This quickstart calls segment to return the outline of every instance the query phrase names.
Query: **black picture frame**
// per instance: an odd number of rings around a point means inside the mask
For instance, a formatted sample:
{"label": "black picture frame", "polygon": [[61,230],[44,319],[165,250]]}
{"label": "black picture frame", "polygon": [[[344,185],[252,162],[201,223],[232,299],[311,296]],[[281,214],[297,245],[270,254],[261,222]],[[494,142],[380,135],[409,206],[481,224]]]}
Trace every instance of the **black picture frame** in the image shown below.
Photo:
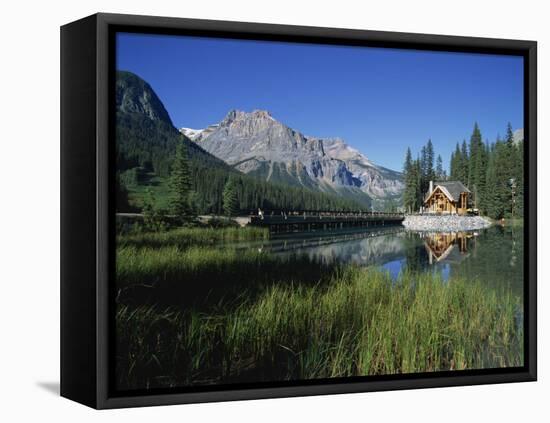
{"label": "black picture frame", "polygon": [[[61,27],[61,395],[96,409],[329,394],[530,381],[537,378],[536,307],[537,275],[537,183],[536,179],[537,101],[537,44],[533,41],[526,41],[280,25],[142,16],[98,13]],[[265,40],[459,52],[491,53],[522,56],[524,60],[524,117],[526,173],[525,202],[528,208],[525,227],[525,320],[525,365],[520,368],[511,368],[399,375],[243,385],[133,393],[122,395],[112,391],[110,384],[112,332],[109,317],[112,310],[109,280],[113,270],[113,191],[112,187],[113,167],[109,165],[112,156],[114,127],[113,121],[114,35],[118,31],[163,34],[184,34],[210,37]]]}

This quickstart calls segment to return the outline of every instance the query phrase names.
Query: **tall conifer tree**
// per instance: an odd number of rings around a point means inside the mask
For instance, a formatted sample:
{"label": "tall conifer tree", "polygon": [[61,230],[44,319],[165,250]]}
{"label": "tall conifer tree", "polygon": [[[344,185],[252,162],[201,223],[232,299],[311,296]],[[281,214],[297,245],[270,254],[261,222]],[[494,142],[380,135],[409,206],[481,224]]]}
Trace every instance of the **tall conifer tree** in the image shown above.
{"label": "tall conifer tree", "polygon": [[515,211],[517,198],[516,197],[518,186],[518,159],[511,123],[508,123],[506,133],[506,155],[509,164],[507,168],[508,171],[506,176],[508,184],[510,203],[508,212],[513,215],[516,215]]}
{"label": "tall conifer tree", "polygon": [[433,144],[431,140],[430,138],[426,146],[426,171],[425,169],[427,181],[432,181],[435,179],[434,162],[434,158],[435,156]]}
{"label": "tall conifer tree", "polygon": [[180,223],[184,221],[190,217],[191,209],[189,203],[189,195],[191,191],[191,178],[186,149],[182,141],[177,145],[175,158],[172,166],[172,170],[169,181],[170,195],[169,203],[170,213],[175,216],[176,220]]}
{"label": "tall conifer tree", "polygon": [[222,193],[223,201],[223,206],[224,212],[226,216],[234,216],[238,214],[239,210],[239,203],[237,195],[237,189],[236,182],[234,178],[229,178],[224,187],[223,194]]}
{"label": "tall conifer tree", "polygon": [[516,158],[517,162],[516,169],[516,194],[515,198],[516,202],[515,207],[515,215],[518,217],[524,217],[524,180],[525,182],[524,173],[524,141],[520,140],[516,148]]}
{"label": "tall conifer tree", "polygon": [[414,170],[416,182],[415,187],[416,193],[415,210],[419,210],[423,206],[423,202],[425,191],[422,186],[423,179],[422,172],[421,160],[417,159],[414,164]]}
{"label": "tall conifer tree", "polygon": [[410,213],[416,210],[417,182],[417,178],[415,170],[415,165],[412,158],[412,154],[410,148],[407,149],[404,166],[403,168],[404,176],[405,188],[403,196],[403,201],[406,212]]}
{"label": "tall conifer tree", "polygon": [[450,166],[450,176],[451,180],[461,180],[460,173],[461,175],[461,169],[462,164],[461,157],[461,152],[459,143],[457,142],[455,150],[451,155]]}
{"label": "tall conifer tree", "polygon": [[443,162],[442,158],[440,154],[439,153],[436,160],[436,164],[435,177],[438,181],[443,181],[444,179],[444,175]]}
{"label": "tall conifer tree", "polygon": [[458,174],[459,178],[458,180],[467,185],[469,184],[468,178],[469,158],[469,154],[467,145],[466,140],[463,140],[461,148],[460,173]]}

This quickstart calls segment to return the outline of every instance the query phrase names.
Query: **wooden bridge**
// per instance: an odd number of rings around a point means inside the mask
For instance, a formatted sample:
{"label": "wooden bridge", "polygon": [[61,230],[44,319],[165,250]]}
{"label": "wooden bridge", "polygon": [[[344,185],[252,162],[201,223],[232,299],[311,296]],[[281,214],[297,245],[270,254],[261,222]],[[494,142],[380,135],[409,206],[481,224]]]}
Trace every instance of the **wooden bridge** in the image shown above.
{"label": "wooden bridge", "polygon": [[268,227],[270,232],[277,233],[320,231],[348,228],[362,228],[398,225],[404,220],[404,215],[400,213],[376,212],[348,211],[337,212],[331,211],[319,211],[297,210],[290,211],[280,210],[262,210],[250,216],[250,225],[264,227]]}

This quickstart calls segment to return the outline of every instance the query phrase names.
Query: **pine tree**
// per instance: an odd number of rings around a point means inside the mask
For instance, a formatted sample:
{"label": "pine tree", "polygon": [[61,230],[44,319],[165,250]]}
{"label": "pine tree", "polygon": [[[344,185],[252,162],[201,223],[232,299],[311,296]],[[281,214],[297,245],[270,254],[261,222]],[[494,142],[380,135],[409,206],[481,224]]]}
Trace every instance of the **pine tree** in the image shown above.
{"label": "pine tree", "polygon": [[434,152],[433,145],[430,138],[425,146],[422,147],[420,157],[419,163],[420,167],[420,179],[419,188],[422,193],[426,193],[429,186],[429,182],[434,180],[435,176],[434,165]]}
{"label": "pine tree", "polygon": [[480,142],[478,149],[475,168],[476,168],[475,175],[475,181],[478,193],[478,208],[483,210],[485,206],[485,199],[487,194],[486,177],[488,161],[488,156],[487,143]]}
{"label": "pine tree", "polygon": [[433,144],[431,140],[430,138],[426,146],[426,163],[425,176],[429,184],[429,181],[433,181],[435,179],[434,162],[434,156],[435,156]]}
{"label": "pine tree", "polygon": [[523,217],[524,215],[524,153],[524,141],[519,141],[519,142],[516,148],[516,158],[517,162],[516,169],[516,179],[515,212],[514,212],[517,217]]}
{"label": "pine tree", "polygon": [[486,146],[483,142],[481,132],[476,121],[470,140],[469,155],[466,168],[467,166],[467,184],[473,194],[474,203],[476,208],[483,209],[484,205],[484,198],[486,190],[487,159],[488,161]]}
{"label": "pine tree", "polygon": [[441,156],[440,153],[437,157],[436,164],[435,177],[438,181],[442,181],[445,179],[444,176],[443,161]]}
{"label": "pine tree", "polygon": [[450,174],[451,179],[452,179],[456,172],[456,153],[454,150],[451,154],[449,162],[449,166]]}
{"label": "pine tree", "polygon": [[456,144],[455,151],[451,154],[450,165],[450,176],[451,180],[461,180],[460,176],[462,163],[461,156],[461,152],[460,147],[458,141]]}
{"label": "pine tree", "polygon": [[511,191],[509,183],[510,167],[510,160],[508,148],[505,142],[498,140],[495,145],[494,159],[495,177],[495,182],[493,188],[494,201],[493,208],[493,217],[497,219],[503,218],[511,208]]}
{"label": "pine tree", "polygon": [[472,187],[476,184],[477,168],[478,160],[479,146],[482,145],[482,138],[480,130],[477,122],[475,122],[472,134],[470,138],[469,152],[468,169],[468,176],[467,183]]}
{"label": "pine tree", "polygon": [[170,212],[175,218],[178,223],[180,223],[191,217],[191,209],[189,203],[189,195],[191,191],[191,178],[186,149],[182,141],[176,148],[176,153],[169,182],[170,194],[169,204]]}
{"label": "pine tree", "polygon": [[417,180],[415,172],[414,165],[412,158],[412,154],[410,148],[408,148],[406,154],[405,161],[403,169],[404,176],[405,188],[403,196],[403,203],[406,211],[410,213],[416,209],[415,207],[417,191],[416,184]]}
{"label": "pine tree", "polygon": [[516,147],[514,143],[513,129],[512,128],[511,123],[508,123],[506,133],[506,154],[508,163],[506,176],[509,190],[509,201],[510,199],[508,210],[506,210],[506,214],[510,213],[511,215],[515,215],[516,195],[518,184],[518,174],[517,170],[518,162],[518,158],[516,152]]}
{"label": "pine tree", "polygon": [[463,140],[461,148],[461,152],[460,169],[458,176],[459,176],[458,180],[467,185],[469,184],[468,178],[469,158],[470,158],[467,145],[466,140]]}
{"label": "pine tree", "polygon": [[405,175],[409,173],[411,171],[413,163],[412,159],[412,155],[410,147],[408,147],[406,153],[405,161],[404,163],[403,170]]}
{"label": "pine tree", "polygon": [[236,183],[234,178],[229,178],[224,187],[222,196],[223,200],[223,208],[225,215],[229,217],[237,215],[239,211],[239,204],[237,194]]}
{"label": "pine tree", "polygon": [[157,208],[156,203],[156,198],[153,192],[150,188],[147,188],[143,201],[142,213],[143,215],[143,222],[146,229],[150,231],[161,231],[165,229],[165,225],[163,221],[163,217],[161,212]]}
{"label": "pine tree", "polygon": [[413,173],[415,180],[415,185],[414,185],[416,193],[415,199],[414,210],[419,210],[423,203],[424,195],[426,191],[423,189],[422,184],[423,180],[422,173],[421,159],[417,159],[414,163],[414,173]]}
{"label": "pine tree", "polygon": [[484,201],[484,213],[489,216],[495,218],[497,214],[497,208],[498,198],[496,190],[497,185],[496,180],[495,157],[494,151],[494,147],[490,149],[489,158],[486,171],[486,186],[487,188]]}
{"label": "pine tree", "polygon": [[[466,142],[463,141],[461,150],[455,149],[451,156],[451,178],[461,180],[461,174],[465,176],[468,182],[476,200],[476,205],[482,213],[496,219],[500,219],[508,216],[523,217],[524,178],[523,155],[523,142],[514,143],[512,127],[509,123],[506,130],[506,137],[503,141],[498,135],[495,144],[481,142],[481,131],[476,123],[470,142],[470,152],[467,147]],[[467,173],[460,172],[459,160],[467,164],[461,169]]]}
{"label": "pine tree", "polygon": [[428,185],[427,175],[428,171],[427,172],[428,164],[428,150],[427,150],[425,145],[424,144],[420,150],[420,157],[419,162],[420,168],[420,172],[419,176],[420,180],[420,189],[424,192]]}

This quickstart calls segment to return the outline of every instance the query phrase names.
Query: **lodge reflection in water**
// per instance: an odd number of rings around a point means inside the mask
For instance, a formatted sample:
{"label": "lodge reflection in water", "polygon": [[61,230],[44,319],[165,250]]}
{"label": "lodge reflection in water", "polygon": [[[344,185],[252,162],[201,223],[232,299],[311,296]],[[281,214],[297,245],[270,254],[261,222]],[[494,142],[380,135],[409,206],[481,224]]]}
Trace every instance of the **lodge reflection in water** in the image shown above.
{"label": "lodge reflection in water", "polygon": [[419,271],[426,270],[433,265],[441,265],[458,263],[465,259],[475,248],[477,232],[408,232],[400,228],[387,228],[382,230],[373,230],[350,233],[333,233],[322,236],[292,237],[273,239],[259,246],[258,250],[283,255],[304,254],[323,263],[353,263],[359,265],[380,265],[391,271],[396,276],[404,267],[412,271]]}
{"label": "lodge reflection in water", "polygon": [[504,285],[512,287],[520,295],[523,291],[522,231],[514,231],[496,225],[490,228],[474,232],[411,232],[399,227],[372,228],[356,231],[343,231],[339,230],[300,234],[289,234],[282,236],[275,236],[268,240],[249,242],[241,242],[237,245],[224,245],[223,248],[231,248],[248,249],[278,256],[305,256],[323,263],[351,264],[361,266],[377,266],[389,273],[392,279],[397,279],[403,271],[414,272],[437,272],[445,282],[452,276],[500,287]]}
{"label": "lodge reflection in water", "polygon": [[476,232],[439,232],[437,233],[431,233],[423,234],[424,243],[428,256],[428,261],[430,265],[444,261],[457,262],[461,261],[469,255],[469,249],[476,247],[468,244],[475,243]]}

